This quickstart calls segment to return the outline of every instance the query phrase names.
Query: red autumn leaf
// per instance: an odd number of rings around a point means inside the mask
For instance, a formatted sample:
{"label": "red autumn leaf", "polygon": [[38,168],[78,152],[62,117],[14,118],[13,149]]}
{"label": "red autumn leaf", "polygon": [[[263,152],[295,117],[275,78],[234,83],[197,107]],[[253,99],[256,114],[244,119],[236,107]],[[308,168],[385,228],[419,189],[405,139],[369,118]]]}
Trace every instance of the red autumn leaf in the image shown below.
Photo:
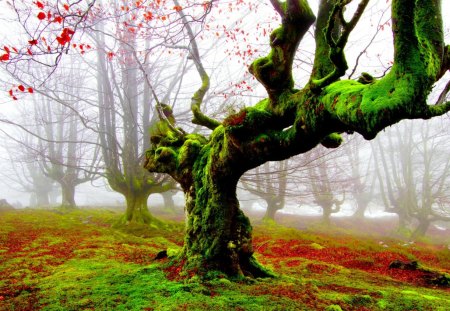
{"label": "red autumn leaf", "polygon": [[19,85],[18,88],[21,92],[24,92],[25,91],[25,87],[23,85]]}
{"label": "red autumn leaf", "polygon": [[64,19],[60,16],[56,16],[54,19],[54,22],[61,24],[63,20]]}
{"label": "red autumn leaf", "polygon": [[60,45],[65,45],[67,43],[67,39],[64,37],[57,37],[56,39]]}
{"label": "red autumn leaf", "polygon": [[38,43],[37,39],[32,39],[34,40],[30,40],[28,41],[30,45],[37,45]]}
{"label": "red autumn leaf", "polygon": [[39,1],[38,1],[35,3],[39,9],[43,9],[44,7],[44,5]]}
{"label": "red autumn leaf", "polygon": [[28,89],[27,89],[29,93],[33,93],[34,91],[32,87],[28,87]]}
{"label": "red autumn leaf", "polygon": [[176,11],[177,11],[177,12],[182,10],[182,7],[178,5],[177,5],[172,8]]}
{"label": "red autumn leaf", "polygon": [[12,96],[13,96],[13,91],[11,88],[9,91],[9,95]]}
{"label": "red autumn leaf", "polygon": [[147,12],[143,14],[143,15],[145,19],[146,20],[148,21],[153,19],[153,15],[152,12]]}
{"label": "red autumn leaf", "polygon": [[71,38],[70,36],[74,34],[74,32],[72,29],[68,28],[64,28],[60,36],[59,35],[56,39],[60,45],[64,45],[69,42],[70,42]]}
{"label": "red autumn leaf", "polygon": [[43,12],[39,12],[37,16],[38,19],[40,20],[44,20],[46,18],[46,14]]}
{"label": "red autumn leaf", "polygon": [[2,54],[4,55],[0,56],[0,61],[8,61],[9,59],[9,54]]}
{"label": "red autumn leaf", "polygon": [[11,97],[14,99],[12,100],[17,100],[19,99],[15,96]]}
{"label": "red autumn leaf", "polygon": [[6,46],[4,46],[4,50],[9,54],[10,53],[10,49]]}
{"label": "red autumn leaf", "polygon": [[65,11],[66,9],[68,11],[70,7],[69,6],[68,4],[64,4]]}
{"label": "red autumn leaf", "polygon": [[27,51],[29,55],[33,55],[33,54],[30,48],[28,48]]}

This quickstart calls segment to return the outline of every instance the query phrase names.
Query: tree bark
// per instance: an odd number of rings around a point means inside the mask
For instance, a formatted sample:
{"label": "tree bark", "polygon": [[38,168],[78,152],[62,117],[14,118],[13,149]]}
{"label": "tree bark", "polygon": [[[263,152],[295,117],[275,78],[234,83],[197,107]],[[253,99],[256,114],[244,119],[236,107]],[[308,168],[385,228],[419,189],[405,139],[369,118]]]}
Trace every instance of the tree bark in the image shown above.
{"label": "tree bark", "polygon": [[154,218],[149,212],[147,202],[149,195],[148,193],[145,193],[133,191],[129,191],[129,192],[125,194],[126,206],[125,223],[128,224],[134,223],[145,224],[151,224]]}
{"label": "tree bark", "polygon": [[30,199],[30,202],[31,206],[48,206],[50,205],[49,196],[49,191],[39,191],[37,190],[32,193],[33,197],[34,196],[33,200]]}
{"label": "tree bark", "polygon": [[250,221],[239,208],[239,203],[236,196],[236,188],[237,180],[233,178],[223,178],[213,173],[217,168],[212,165],[209,170],[202,167],[194,173],[196,181],[187,195],[187,203],[186,207],[187,221],[185,240],[182,258],[186,260],[185,269],[190,270],[195,270],[201,273],[218,270],[232,276],[250,275],[256,277],[267,275],[256,262],[253,256],[252,238]]}
{"label": "tree bark", "polygon": [[[201,135],[191,134],[184,137],[179,141],[173,141],[173,137],[169,137],[165,142],[159,141],[159,147],[147,153],[146,169],[157,171],[164,170],[170,172],[171,176],[180,183],[185,194],[186,205],[185,209],[187,220],[185,237],[183,250],[179,258],[182,263],[186,272],[193,271],[204,276],[209,271],[220,271],[232,277],[252,276],[257,277],[273,275],[261,266],[253,256],[252,235],[252,228],[249,220],[240,209],[239,202],[236,195],[236,188],[238,181],[244,170],[236,169],[236,164],[243,158],[241,153],[226,144],[210,145]],[[215,133],[214,141],[221,141],[226,140],[227,135],[222,126]],[[183,148],[172,148],[164,144],[176,144]],[[176,161],[178,166],[173,166]]]}
{"label": "tree bark", "polygon": [[414,231],[411,236],[412,239],[416,239],[424,236],[426,233],[431,223],[431,222],[430,218],[429,220],[427,215],[423,216],[418,218],[419,223],[415,230]]}
{"label": "tree bark", "polygon": [[61,187],[62,195],[62,206],[67,207],[73,208],[76,207],[75,198],[75,191],[76,185],[69,183],[60,183]]}

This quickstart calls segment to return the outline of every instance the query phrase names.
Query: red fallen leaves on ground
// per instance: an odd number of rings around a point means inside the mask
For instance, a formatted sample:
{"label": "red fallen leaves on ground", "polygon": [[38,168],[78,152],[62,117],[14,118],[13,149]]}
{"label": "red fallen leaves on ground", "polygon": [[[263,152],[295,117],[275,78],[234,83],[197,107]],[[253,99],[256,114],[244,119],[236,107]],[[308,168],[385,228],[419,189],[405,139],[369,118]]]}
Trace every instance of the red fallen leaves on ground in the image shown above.
{"label": "red fallen leaves on ground", "polygon": [[[285,261],[287,267],[293,267],[297,266],[302,262],[297,258],[303,258],[341,266],[350,269],[355,269],[365,271],[369,273],[388,276],[399,281],[406,282],[422,286],[426,285],[425,281],[427,273],[421,270],[412,270],[390,269],[388,265],[395,260],[408,261],[407,256],[398,252],[389,250],[371,251],[358,249],[356,244],[354,248],[343,246],[326,246],[319,249],[311,246],[312,242],[294,239],[288,240],[281,239],[271,240],[263,236],[254,238],[255,250],[263,255],[268,262],[273,261],[275,269],[280,267],[279,260]],[[439,263],[435,255],[423,253],[418,250],[410,252],[428,264],[433,263],[437,265]],[[317,273],[322,273],[326,269],[326,265],[314,264],[308,266],[310,272]],[[353,239],[349,244],[356,243]]]}

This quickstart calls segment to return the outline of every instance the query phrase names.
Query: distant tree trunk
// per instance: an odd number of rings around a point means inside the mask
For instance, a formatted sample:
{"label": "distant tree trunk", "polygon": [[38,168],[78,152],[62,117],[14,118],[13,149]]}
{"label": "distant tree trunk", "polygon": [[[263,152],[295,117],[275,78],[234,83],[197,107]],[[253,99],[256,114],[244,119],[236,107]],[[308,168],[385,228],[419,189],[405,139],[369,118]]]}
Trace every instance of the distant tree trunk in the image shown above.
{"label": "distant tree trunk", "polygon": [[426,216],[418,217],[419,224],[414,231],[411,236],[414,239],[416,239],[424,236],[426,233],[431,223],[431,220],[425,215]]}
{"label": "distant tree trunk", "polygon": [[149,195],[150,194],[146,193],[135,191],[130,191],[125,194],[126,206],[126,211],[125,218],[126,224],[134,223],[147,224],[151,224],[154,218],[150,213],[148,209],[147,202]]}
{"label": "distant tree trunk", "polygon": [[32,205],[42,206],[46,206],[50,205],[49,196],[49,191],[36,191],[32,194],[34,194],[34,203],[36,203]]}
{"label": "distant tree trunk", "polygon": [[75,191],[76,185],[73,184],[69,182],[67,183],[59,183],[61,184],[62,196],[62,201],[61,205],[65,207],[72,207],[70,208],[76,207],[75,198]]}
{"label": "distant tree trunk", "polygon": [[284,200],[279,198],[271,197],[269,198],[265,198],[266,203],[267,205],[266,212],[263,218],[263,221],[267,220],[271,221],[275,221],[275,216],[277,212],[278,211],[284,208]]}
{"label": "distant tree trunk", "polygon": [[360,219],[363,219],[366,211],[371,199],[371,193],[370,195],[366,193],[356,193],[354,195],[356,202],[357,207],[355,213],[354,211],[353,217]]}
{"label": "distant tree trunk", "polygon": [[171,210],[169,211],[174,211],[175,209],[175,203],[173,198],[174,194],[171,190],[161,193],[164,203],[164,209]]}
{"label": "distant tree trunk", "polygon": [[325,224],[330,224],[331,222],[332,207],[327,205],[325,206],[321,206],[323,211],[322,218],[322,222]]}

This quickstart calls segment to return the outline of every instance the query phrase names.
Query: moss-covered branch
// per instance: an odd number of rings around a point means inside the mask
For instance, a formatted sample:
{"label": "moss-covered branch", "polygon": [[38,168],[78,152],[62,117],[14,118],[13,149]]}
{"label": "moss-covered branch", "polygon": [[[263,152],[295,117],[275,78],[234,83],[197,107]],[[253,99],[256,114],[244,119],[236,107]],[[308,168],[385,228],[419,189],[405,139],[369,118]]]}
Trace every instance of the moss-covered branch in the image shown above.
{"label": "moss-covered branch", "polygon": [[276,105],[277,97],[284,92],[293,88],[294,82],[292,75],[292,64],[299,43],[307,31],[314,21],[315,17],[306,0],[289,0],[284,2],[273,0],[272,3],[275,9],[280,15],[282,19],[282,25],[271,33],[270,38],[271,51],[267,56],[257,59],[250,65],[249,70],[266,89],[271,100],[272,104]]}
{"label": "moss-covered branch", "polygon": [[[329,58],[334,66],[333,70],[325,76],[319,79],[311,79],[310,84],[311,88],[317,91],[330,84],[331,83],[336,81],[344,75],[348,67],[344,51],[346,45],[350,34],[356,25],[363,13],[369,1],[370,0],[362,0],[358,6],[351,20],[347,22],[344,17],[343,14],[345,7],[351,1],[345,0],[337,0],[330,14],[325,31],[325,40],[329,47]],[[341,29],[336,39],[336,29]],[[330,11],[329,7],[325,8]]]}

